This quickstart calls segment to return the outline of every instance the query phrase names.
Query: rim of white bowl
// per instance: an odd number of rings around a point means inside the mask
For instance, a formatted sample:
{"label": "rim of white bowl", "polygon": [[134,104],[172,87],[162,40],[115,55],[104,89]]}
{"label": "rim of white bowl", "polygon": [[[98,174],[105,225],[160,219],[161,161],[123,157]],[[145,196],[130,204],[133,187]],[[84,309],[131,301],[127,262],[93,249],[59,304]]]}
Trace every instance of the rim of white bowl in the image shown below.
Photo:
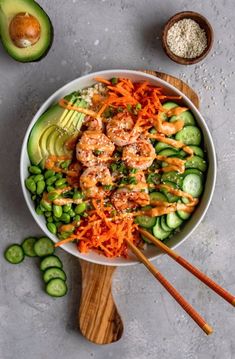
{"label": "rim of white bowl", "polygon": [[[52,234],[46,227],[44,229],[42,222],[36,213],[32,201],[29,197],[28,192],[25,186],[24,167],[24,160],[25,156],[28,157],[27,150],[27,146],[28,138],[32,128],[41,114],[45,112],[53,101],[55,99],[68,87],[72,86],[78,82],[93,79],[97,77],[109,76],[109,78],[121,73],[125,75],[132,75],[141,76],[146,79],[150,79],[156,82],[156,81],[177,94],[182,97],[182,100],[189,103],[190,107],[200,120],[207,135],[211,149],[211,155],[209,162],[212,167],[212,175],[213,175],[209,197],[201,215],[197,221],[183,238],[170,248],[174,249],[185,242],[193,233],[202,221],[210,205],[214,192],[216,181],[217,168],[215,148],[213,142],[211,134],[205,120],[199,111],[189,98],[183,93],[172,85],[165,81],[153,75],[148,74],[141,71],[120,69],[116,69],[114,70],[108,70],[100,71],[81,76],[61,87],[50,96],[40,107],[34,116],[29,125],[25,134],[22,146],[20,160],[20,178],[23,194],[28,208],[34,219],[44,233],[55,242],[57,242],[58,238]],[[62,248],[67,252],[75,256],[80,259],[97,264],[111,266],[129,266],[141,263],[137,260],[128,261],[128,258],[125,262],[117,263],[112,263],[112,261],[104,256],[100,255],[100,260],[89,258],[89,254],[83,255],[77,250],[76,253],[65,245],[59,247]],[[155,259],[162,253],[158,253],[147,258],[151,261]]]}

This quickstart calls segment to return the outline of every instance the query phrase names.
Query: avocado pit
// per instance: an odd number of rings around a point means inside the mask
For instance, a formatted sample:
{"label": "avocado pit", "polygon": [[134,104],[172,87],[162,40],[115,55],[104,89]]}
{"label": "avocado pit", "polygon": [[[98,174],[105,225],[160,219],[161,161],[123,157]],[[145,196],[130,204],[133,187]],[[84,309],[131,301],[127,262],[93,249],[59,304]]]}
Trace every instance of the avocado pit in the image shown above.
{"label": "avocado pit", "polygon": [[34,45],[39,41],[41,34],[41,27],[39,22],[35,17],[28,13],[17,13],[13,18],[10,23],[9,28],[9,32],[11,39],[16,46],[20,48],[26,48]]}

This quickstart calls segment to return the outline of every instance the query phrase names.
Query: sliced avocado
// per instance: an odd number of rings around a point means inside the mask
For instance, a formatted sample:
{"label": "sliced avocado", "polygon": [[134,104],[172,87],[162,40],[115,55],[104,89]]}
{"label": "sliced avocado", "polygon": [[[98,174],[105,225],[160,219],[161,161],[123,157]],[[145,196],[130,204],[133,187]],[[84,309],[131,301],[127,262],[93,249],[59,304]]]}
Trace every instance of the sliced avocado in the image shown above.
{"label": "sliced avocado", "polygon": [[4,47],[11,57],[20,62],[30,62],[37,61],[46,55],[52,45],[53,39],[53,28],[50,19],[43,9],[33,0],[0,0],[0,35]]}
{"label": "sliced avocado", "polygon": [[[65,109],[57,104],[55,104],[42,115],[35,124],[29,136],[28,143],[28,152],[30,160],[33,164],[44,166],[44,161],[51,155],[59,156],[72,154],[66,147],[65,144],[68,139],[79,131],[85,115],[77,111]],[[87,103],[83,100],[79,100],[74,93],[65,98],[73,104],[82,107],[87,107]]]}

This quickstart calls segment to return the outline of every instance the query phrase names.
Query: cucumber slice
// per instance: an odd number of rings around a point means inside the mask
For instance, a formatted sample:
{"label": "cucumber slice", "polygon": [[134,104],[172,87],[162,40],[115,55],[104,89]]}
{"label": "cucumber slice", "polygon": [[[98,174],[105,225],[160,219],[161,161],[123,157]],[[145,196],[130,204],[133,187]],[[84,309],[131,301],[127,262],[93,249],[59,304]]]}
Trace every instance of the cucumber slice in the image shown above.
{"label": "cucumber slice", "polygon": [[167,226],[166,221],[166,216],[164,215],[160,217],[160,225],[164,231],[169,232],[172,230],[171,228]]}
{"label": "cucumber slice", "polygon": [[193,126],[189,125],[191,126],[186,126],[180,131],[176,134],[175,139],[182,142],[186,145],[196,145],[196,146],[200,145],[202,138],[201,132],[199,128],[195,126]]}
{"label": "cucumber slice", "polygon": [[185,211],[179,210],[178,212],[177,210],[177,215],[183,220],[187,220],[191,215],[191,214]]}
{"label": "cucumber slice", "polygon": [[66,280],[66,276],[65,272],[61,269],[56,267],[50,267],[52,268],[48,268],[43,274],[43,279],[45,283],[47,283],[52,279],[59,278],[63,280],[64,281]]}
{"label": "cucumber slice", "polygon": [[179,120],[183,120],[184,122],[184,126],[191,125],[195,125],[195,119],[192,113],[188,110],[184,112],[183,112],[179,115],[172,116],[169,121],[170,122],[174,122]]}
{"label": "cucumber slice", "polygon": [[183,220],[174,212],[167,214],[166,217],[166,222],[167,226],[171,228],[171,229],[175,229],[179,227],[183,222]]}
{"label": "cucumber slice", "polygon": [[149,194],[150,198],[150,204],[151,204],[157,201],[166,202],[168,201],[166,196],[163,193],[159,192],[153,192]]}
{"label": "cucumber slice", "polygon": [[68,288],[67,290],[67,286],[65,282],[65,281],[59,278],[54,278],[56,279],[52,279],[47,283],[46,288],[46,293],[51,296],[54,297],[62,297],[62,296],[66,295]]}
{"label": "cucumber slice", "polygon": [[196,146],[192,145],[190,146],[189,146],[193,151],[194,155],[198,156],[202,158],[206,157],[205,156],[205,154],[201,147]]}
{"label": "cucumber slice", "polygon": [[[145,242],[149,244],[153,244],[150,240],[141,233],[141,237],[143,240]],[[150,229],[146,229],[145,227],[145,230],[149,232],[151,234],[152,234],[152,230]]]}
{"label": "cucumber slice", "polygon": [[204,179],[204,174],[199,170],[195,168],[188,168],[190,169],[186,169],[183,174],[183,178],[184,177],[189,174],[195,174],[199,175],[202,179],[203,181]]}
{"label": "cucumber slice", "polygon": [[165,183],[166,182],[172,182],[176,184],[177,186],[181,188],[183,183],[183,179],[182,175],[175,171],[170,171],[172,172],[167,172],[163,173],[163,174],[161,178],[161,182]]}
{"label": "cucumber slice", "polygon": [[175,147],[172,146],[163,142],[158,142],[155,147],[156,154],[157,153],[158,153],[163,150],[166,149],[171,149],[176,150]]}
{"label": "cucumber slice", "polygon": [[153,233],[156,238],[160,240],[164,240],[169,237],[169,235],[172,233],[169,231],[164,231],[160,224],[160,217],[158,217],[155,225],[153,228]]}
{"label": "cucumber slice", "polygon": [[[163,189],[160,190],[165,194],[166,198],[167,196],[167,201],[171,203],[178,201],[179,197],[175,195],[170,193],[168,190],[163,188]],[[174,183],[169,181],[165,181],[164,185],[165,184],[169,186],[174,188],[175,190],[177,187],[178,186]]]}
{"label": "cucumber slice", "polygon": [[173,149],[168,148],[166,149],[165,149],[159,152],[158,155],[165,156],[173,156],[177,155],[178,151]]}
{"label": "cucumber slice", "polygon": [[203,190],[203,186],[201,177],[196,174],[189,174],[184,178],[183,183],[183,191],[188,193],[194,197],[196,197],[196,198],[200,196]]}
{"label": "cucumber slice", "polygon": [[24,253],[22,247],[18,244],[12,244],[5,250],[4,255],[5,259],[10,263],[13,264],[17,264],[21,263],[24,259]]}
{"label": "cucumber slice", "polygon": [[40,270],[44,271],[49,268],[53,267],[62,268],[63,266],[62,262],[61,261],[58,257],[54,255],[49,255],[51,256],[48,256],[43,259],[42,260],[40,264]]}
{"label": "cucumber slice", "polygon": [[29,237],[25,239],[22,243],[22,245],[21,245],[25,255],[30,257],[34,257],[37,256],[34,249],[34,246],[37,240],[37,238],[33,237]]}
{"label": "cucumber slice", "polygon": [[136,223],[142,227],[145,228],[151,228],[155,225],[156,221],[156,218],[155,217],[145,216],[137,216],[135,219],[135,223]]}
{"label": "cucumber slice", "polygon": [[202,158],[198,156],[193,156],[188,160],[187,160],[185,164],[185,168],[192,168],[197,169],[203,172],[205,172],[207,169],[207,162]]}
{"label": "cucumber slice", "polygon": [[37,256],[42,257],[53,254],[54,252],[54,243],[47,237],[42,237],[35,243],[34,248],[35,252]]}
{"label": "cucumber slice", "polygon": [[162,107],[167,110],[174,109],[172,108],[178,107],[180,106],[176,103],[172,101],[168,101],[164,103]]}
{"label": "cucumber slice", "polygon": [[[179,106],[179,105],[173,102],[169,101],[168,101],[164,103],[162,107],[166,110],[169,110]],[[167,115],[164,113],[163,112],[161,116],[162,120],[167,121],[168,119]]]}

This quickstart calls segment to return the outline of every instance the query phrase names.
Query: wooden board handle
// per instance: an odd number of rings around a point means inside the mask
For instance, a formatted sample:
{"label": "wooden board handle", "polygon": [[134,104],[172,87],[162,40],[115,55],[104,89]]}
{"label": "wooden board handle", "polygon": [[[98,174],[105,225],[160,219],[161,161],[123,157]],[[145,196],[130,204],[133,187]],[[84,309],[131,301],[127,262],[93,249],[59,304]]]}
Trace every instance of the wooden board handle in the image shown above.
{"label": "wooden board handle", "polygon": [[117,341],[121,338],[123,331],[123,324],[120,316],[118,312],[111,293],[112,276],[116,268],[114,267],[99,265],[80,260],[82,272],[82,290],[79,314],[78,315],[80,329],[82,334],[90,341],[97,344],[108,344]]}

